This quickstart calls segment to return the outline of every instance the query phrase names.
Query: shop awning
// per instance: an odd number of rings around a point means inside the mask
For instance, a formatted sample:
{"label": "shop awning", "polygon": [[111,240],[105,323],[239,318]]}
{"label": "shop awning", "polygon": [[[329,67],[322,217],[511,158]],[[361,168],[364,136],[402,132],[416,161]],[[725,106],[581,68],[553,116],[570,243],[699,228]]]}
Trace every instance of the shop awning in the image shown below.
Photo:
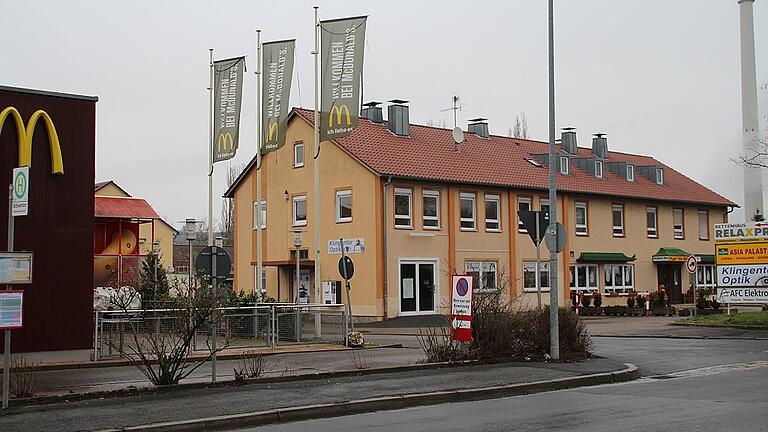
{"label": "shop awning", "polygon": [[683,250],[678,248],[668,247],[662,247],[652,258],[653,262],[685,262],[686,260],[691,254]]}
{"label": "shop awning", "polygon": [[695,254],[699,263],[704,264],[715,264],[715,255],[713,254]]}
{"label": "shop awning", "polygon": [[625,262],[632,261],[636,260],[636,256],[629,257],[623,253],[601,252],[582,252],[577,260],[581,262]]}

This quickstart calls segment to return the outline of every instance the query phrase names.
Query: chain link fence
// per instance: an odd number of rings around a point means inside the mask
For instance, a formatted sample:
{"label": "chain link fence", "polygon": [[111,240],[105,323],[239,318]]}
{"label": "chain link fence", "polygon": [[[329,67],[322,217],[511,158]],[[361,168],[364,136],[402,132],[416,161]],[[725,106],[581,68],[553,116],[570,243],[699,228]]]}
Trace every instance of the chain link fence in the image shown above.
{"label": "chain link fence", "polygon": [[[193,336],[192,350],[205,352],[210,350],[209,342],[215,326],[219,347],[223,343],[229,348],[273,348],[288,345],[330,343],[346,344],[348,321],[344,305],[323,305],[270,304],[264,305],[217,308],[216,325],[207,325],[197,330]],[[122,352],[129,352],[139,344],[161,347],[158,351],[172,349],[179,337],[177,324],[178,316],[173,309],[155,309],[151,310],[95,311],[94,360],[120,358]]]}

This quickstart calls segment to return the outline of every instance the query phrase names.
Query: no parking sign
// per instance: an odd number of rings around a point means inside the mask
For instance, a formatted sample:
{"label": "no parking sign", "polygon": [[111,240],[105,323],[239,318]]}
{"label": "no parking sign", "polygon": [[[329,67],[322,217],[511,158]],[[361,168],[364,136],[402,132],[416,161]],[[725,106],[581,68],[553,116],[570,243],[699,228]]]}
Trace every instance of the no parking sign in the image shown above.
{"label": "no parking sign", "polygon": [[469,342],[472,338],[471,324],[472,318],[472,276],[462,275],[452,275],[452,288],[451,331],[453,340]]}

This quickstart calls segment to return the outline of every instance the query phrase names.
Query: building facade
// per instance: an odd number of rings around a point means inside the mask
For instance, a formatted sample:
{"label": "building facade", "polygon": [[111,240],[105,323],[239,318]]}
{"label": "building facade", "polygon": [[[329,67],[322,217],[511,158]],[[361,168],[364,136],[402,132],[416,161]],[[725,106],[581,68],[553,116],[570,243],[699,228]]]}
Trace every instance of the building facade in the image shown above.
{"label": "building facade", "polygon": [[[450,274],[472,273],[477,292],[502,289],[526,308],[537,304],[536,248],[518,218],[518,210],[548,210],[547,179],[549,166],[546,142],[488,135],[488,124],[481,119],[470,124],[464,142],[456,144],[450,130],[409,124],[406,104],[397,101],[388,107],[390,122],[385,122],[380,108],[374,104],[365,109],[359,128],[347,137],[320,145],[320,221],[314,220],[313,111],[294,109],[283,148],[265,155],[262,163],[263,277],[267,295],[282,301],[297,301],[307,291],[311,303],[345,300],[332,292],[341,285],[337,266],[340,238],[355,264],[351,298],[354,316],[375,319],[405,315],[445,313],[450,305]],[[573,292],[599,290],[605,297],[604,304],[624,303],[629,292],[651,292],[663,285],[673,303],[685,302],[691,281],[681,266],[688,254],[697,254],[702,265],[698,278],[702,285],[714,286],[714,244],[711,225],[727,221],[727,214],[735,204],[651,157],[608,151],[606,136],[596,135],[591,148],[577,147],[575,131],[565,129],[553,167],[558,173],[558,220],[567,228],[568,240],[557,269],[549,269],[547,248],[542,244],[539,271],[543,304],[549,304],[549,271],[558,271],[560,305],[568,304]],[[235,202],[235,289],[250,291],[256,286],[256,222],[261,208],[256,200],[256,168],[253,160],[225,195]],[[320,270],[323,287],[314,287],[314,230],[319,221],[322,237]],[[298,287],[295,281],[295,255],[298,248],[301,269]],[[294,247],[294,231],[301,231],[302,247]]]}

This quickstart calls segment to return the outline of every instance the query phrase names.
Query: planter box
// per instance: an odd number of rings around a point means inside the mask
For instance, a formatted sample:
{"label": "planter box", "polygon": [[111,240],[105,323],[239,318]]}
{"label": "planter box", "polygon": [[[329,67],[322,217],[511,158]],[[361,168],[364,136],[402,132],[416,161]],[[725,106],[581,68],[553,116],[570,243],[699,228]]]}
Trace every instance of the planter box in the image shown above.
{"label": "planter box", "polygon": [[705,315],[703,316],[710,315],[716,315],[725,313],[726,312],[722,309],[705,309],[701,310],[697,309],[697,312],[696,310],[697,315]]}
{"label": "planter box", "polygon": [[587,308],[582,308],[580,312],[582,316],[601,316],[603,313],[603,308],[601,307],[597,307],[591,306]]}
{"label": "planter box", "polygon": [[603,308],[605,315],[616,316],[622,316],[627,314],[627,309],[629,309],[625,306],[611,306]]}
{"label": "planter box", "polygon": [[645,313],[645,308],[638,307],[635,307],[631,308],[627,308],[627,315],[632,316],[643,316]]}
{"label": "planter box", "polygon": [[674,316],[676,312],[676,311],[675,307],[669,306],[667,307],[653,307],[651,310],[653,315],[656,316]]}

